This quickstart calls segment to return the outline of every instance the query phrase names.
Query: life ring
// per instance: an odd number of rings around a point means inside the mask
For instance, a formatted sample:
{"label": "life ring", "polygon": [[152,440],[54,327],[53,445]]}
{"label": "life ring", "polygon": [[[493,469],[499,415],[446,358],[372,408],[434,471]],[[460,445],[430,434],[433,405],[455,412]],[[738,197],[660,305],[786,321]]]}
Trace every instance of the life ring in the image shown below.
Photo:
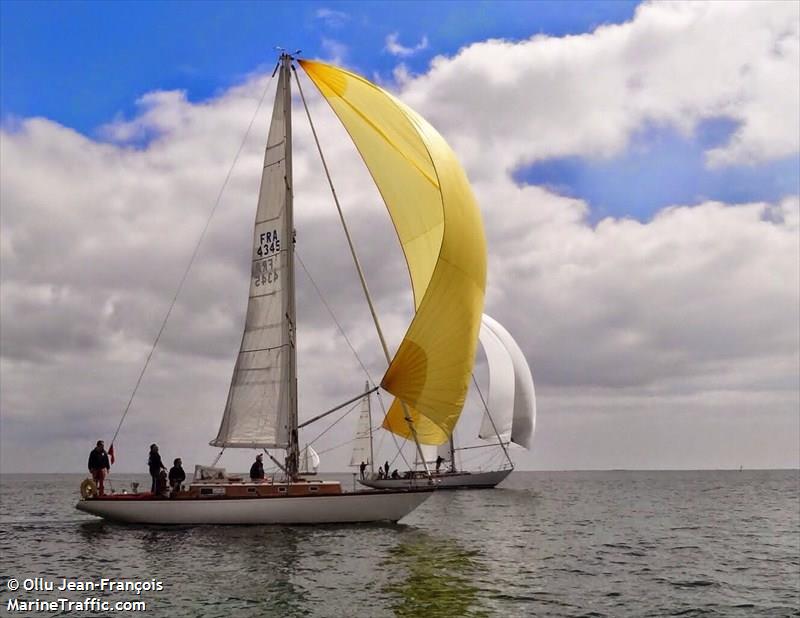
{"label": "life ring", "polygon": [[98,494],[97,484],[91,479],[87,478],[81,483],[80,488],[80,493],[83,499],[95,498]]}

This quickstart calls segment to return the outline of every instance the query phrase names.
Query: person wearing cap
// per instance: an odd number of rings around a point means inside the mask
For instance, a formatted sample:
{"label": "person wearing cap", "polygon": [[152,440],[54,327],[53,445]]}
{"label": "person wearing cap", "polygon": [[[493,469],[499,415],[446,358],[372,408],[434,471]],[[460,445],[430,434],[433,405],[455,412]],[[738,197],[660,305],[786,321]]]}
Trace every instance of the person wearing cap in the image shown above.
{"label": "person wearing cap", "polygon": [[98,440],[95,447],[90,453],[88,461],[88,467],[93,479],[97,485],[99,496],[104,495],[104,480],[110,468],[109,458],[104,448],[104,441]]}
{"label": "person wearing cap", "polygon": [[256,459],[252,465],[250,471],[250,480],[264,480],[265,474],[263,464],[263,454],[257,454]]}

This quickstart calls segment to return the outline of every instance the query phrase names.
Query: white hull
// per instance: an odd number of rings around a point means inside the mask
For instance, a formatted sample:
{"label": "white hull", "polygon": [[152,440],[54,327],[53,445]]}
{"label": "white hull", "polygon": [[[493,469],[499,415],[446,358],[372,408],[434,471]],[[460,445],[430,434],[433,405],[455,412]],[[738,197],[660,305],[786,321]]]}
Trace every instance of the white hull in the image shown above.
{"label": "white hull", "polygon": [[[464,472],[432,474],[436,489],[491,488],[495,487],[511,473],[511,469],[485,472]],[[424,487],[427,483],[427,479],[422,478],[414,479],[370,479],[358,480],[363,486],[379,489],[398,489]]]}
{"label": "white hull", "polygon": [[430,490],[421,489],[417,491],[385,492],[360,492],[313,496],[229,499],[221,498],[172,500],[168,499],[118,500],[98,499],[80,500],[75,507],[80,510],[112,521],[143,524],[305,524],[350,523],[385,521],[395,522],[407,515],[434,493]]}

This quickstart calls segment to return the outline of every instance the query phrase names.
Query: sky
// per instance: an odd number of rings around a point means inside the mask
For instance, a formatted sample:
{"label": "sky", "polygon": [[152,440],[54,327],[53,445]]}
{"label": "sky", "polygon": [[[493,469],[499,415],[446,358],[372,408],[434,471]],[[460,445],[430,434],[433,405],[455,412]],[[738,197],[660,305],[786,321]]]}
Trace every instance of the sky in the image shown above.
{"label": "sky", "polygon": [[[218,451],[208,445],[219,426],[244,319],[252,222],[274,85],[275,46],[345,66],[384,86],[430,121],[454,148],[470,179],[484,219],[489,253],[486,311],[511,331],[532,367],[537,397],[537,426],[532,450],[512,450],[518,469],[663,469],[799,467],[800,453],[800,4],[788,2],[280,3],[58,3],[5,1],[0,13],[0,472],[81,472],[93,441],[112,437],[156,334],[229,170],[231,174],[195,261],[116,443],[117,472],[144,471],[148,444],[158,442],[166,459],[181,456],[187,468],[212,462]],[[357,394],[367,378],[379,382],[385,366],[299,101],[295,96],[294,163],[298,241],[298,356],[301,418],[308,418]],[[380,197],[346,134],[307,79],[300,77],[391,348],[397,346],[411,317],[413,299],[401,253]],[[311,427],[301,437],[322,453],[322,471],[346,470],[357,414],[349,413],[317,439],[326,426]],[[475,445],[480,406],[472,392],[457,431],[458,443]],[[226,452],[221,463],[233,470],[247,470],[253,451]],[[314,289],[316,284],[367,370],[367,376]],[[381,460],[394,458],[393,438],[381,435],[376,442]],[[494,455],[469,455],[464,451],[465,466],[492,466]],[[486,387],[486,361],[479,351],[475,376]]]}

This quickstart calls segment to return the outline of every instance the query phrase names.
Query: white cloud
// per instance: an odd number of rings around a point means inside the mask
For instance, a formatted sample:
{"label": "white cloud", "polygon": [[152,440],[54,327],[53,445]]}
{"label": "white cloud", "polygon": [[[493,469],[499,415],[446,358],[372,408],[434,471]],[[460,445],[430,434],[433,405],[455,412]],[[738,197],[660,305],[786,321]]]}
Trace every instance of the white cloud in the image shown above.
{"label": "white cloud", "polygon": [[348,56],[349,49],[347,45],[334,39],[324,37],[321,42],[324,51],[326,55],[325,59],[329,62],[336,64],[344,64]]}
{"label": "white cloud", "polygon": [[[467,46],[453,58],[435,57],[429,72],[403,89],[404,100],[419,109],[454,142],[474,176],[491,177],[515,166],[548,158],[571,155],[608,157],[625,149],[633,132],[647,124],[669,125],[689,134],[701,119],[726,116],[741,124],[730,142],[708,153],[710,165],[749,164],[790,155],[800,149],[800,50],[800,4],[783,2],[691,3],[658,2],[640,5],[632,22],[601,27],[593,33],[559,38],[540,36],[518,43],[494,40]],[[487,166],[481,150],[489,148],[497,157]],[[450,127],[471,126],[473,131],[450,134]],[[474,123],[475,117],[492,118],[491,122]]]}
{"label": "white cloud", "polygon": [[392,55],[402,57],[409,57],[427,48],[428,46],[428,40],[427,36],[423,36],[419,43],[411,47],[406,47],[399,43],[399,33],[395,32],[388,35],[385,40],[385,50],[389,52]]}
{"label": "white cloud", "polygon": [[315,13],[315,17],[325,23],[328,27],[337,28],[341,27],[350,20],[350,15],[342,11],[326,8],[320,8]]}
{"label": "white cloud", "polygon": [[[587,216],[590,205],[512,182],[512,172],[522,162],[563,154],[606,155],[624,148],[632,131],[648,122],[665,122],[688,131],[702,118],[723,114],[742,122],[731,143],[708,155],[715,164],[762,160],[797,152],[797,141],[775,127],[793,127],[797,59],[782,52],[796,44],[796,5],[660,4],[642,6],[631,24],[605,27],[590,35],[474,44],[452,58],[438,57],[425,75],[403,74],[401,97],[431,120],[451,142],[465,163],[482,207],[490,249],[487,310],[511,330],[532,363],[539,399],[539,425],[533,455],[519,455],[522,467],[597,467],[797,465],[800,218],[797,195],[773,203],[674,205],[645,223],[611,217],[591,226]],[[0,224],[2,331],[2,469],[13,470],[23,461],[41,469],[81,469],[93,439],[110,436],[268,77],[260,75],[208,102],[193,105],[181,92],[155,92],[142,97],[137,117],[108,124],[104,134],[119,143],[99,143],[45,119],[27,119],[1,133]],[[209,461],[213,451],[205,444],[216,432],[239,339],[246,290],[248,253],[268,112],[265,108],[249,139],[120,438],[120,467],[138,470],[148,443],[157,440],[167,455],[180,454],[188,464]],[[299,252],[376,379],[384,365],[301,109],[295,109],[295,166]],[[411,299],[396,239],[367,172],[327,105],[304,88],[389,338],[396,345],[410,316]],[[309,416],[352,395],[363,387],[363,375],[299,270],[301,414]],[[318,444],[321,451],[350,438],[355,418],[344,421]],[[342,469],[346,454],[334,451],[324,457],[326,469]],[[229,467],[244,469],[249,453],[231,455]],[[152,140],[138,150],[125,145],[145,136]]]}

